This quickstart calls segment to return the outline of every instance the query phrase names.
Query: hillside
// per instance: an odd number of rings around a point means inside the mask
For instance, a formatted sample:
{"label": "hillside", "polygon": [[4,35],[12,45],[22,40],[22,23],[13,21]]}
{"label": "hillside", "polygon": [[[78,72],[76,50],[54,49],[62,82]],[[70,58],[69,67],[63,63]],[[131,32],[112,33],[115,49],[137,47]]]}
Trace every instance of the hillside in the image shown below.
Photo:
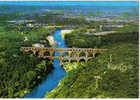
{"label": "hillside", "polygon": [[[109,50],[103,54],[102,55],[98,55],[96,58],[91,60],[87,63],[82,62],[78,64],[79,63],[66,63],[63,67],[68,70],[68,72],[64,79],[60,82],[59,86],[51,92],[46,95],[47,98],[109,98],[107,97],[114,98],[137,98],[138,96],[138,39],[137,37],[138,33],[134,33],[133,35],[129,33],[118,33],[109,35],[105,36],[102,36],[102,44],[101,48],[108,48]],[[66,39],[68,44],[69,40]],[[98,78],[100,79],[95,79]]]}

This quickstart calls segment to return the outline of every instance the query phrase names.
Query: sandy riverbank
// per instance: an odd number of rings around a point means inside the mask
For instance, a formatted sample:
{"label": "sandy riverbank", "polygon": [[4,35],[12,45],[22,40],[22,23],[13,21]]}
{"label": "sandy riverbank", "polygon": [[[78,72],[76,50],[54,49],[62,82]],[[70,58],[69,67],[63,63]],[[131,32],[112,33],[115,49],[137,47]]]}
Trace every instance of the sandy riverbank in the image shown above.
{"label": "sandy riverbank", "polygon": [[64,36],[67,34],[69,34],[73,31],[75,30],[72,29],[69,29],[65,30],[61,30],[62,37],[64,40]]}
{"label": "sandy riverbank", "polygon": [[[68,30],[61,30],[61,34],[64,41],[64,37],[66,34],[70,34],[73,30],[72,29],[70,30],[66,29]],[[47,37],[47,41],[48,40],[50,45],[56,44],[56,42],[53,37],[53,35],[52,37],[51,35]]]}

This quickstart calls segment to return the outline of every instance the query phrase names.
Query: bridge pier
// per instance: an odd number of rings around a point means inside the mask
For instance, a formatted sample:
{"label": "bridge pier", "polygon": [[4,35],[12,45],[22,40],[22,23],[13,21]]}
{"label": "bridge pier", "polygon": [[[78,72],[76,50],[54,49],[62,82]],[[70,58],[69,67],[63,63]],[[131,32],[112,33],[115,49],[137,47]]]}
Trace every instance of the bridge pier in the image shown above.
{"label": "bridge pier", "polygon": [[88,60],[88,51],[85,51],[86,56],[85,60],[86,64]]}
{"label": "bridge pier", "polygon": [[92,53],[93,57],[94,58],[95,58],[96,52],[94,52]]}
{"label": "bridge pier", "polygon": [[73,51],[68,51],[69,58],[71,56],[72,52]]}
{"label": "bridge pier", "polygon": [[[23,51],[27,52],[32,51],[34,55],[37,55],[37,52],[39,52],[40,56],[45,59],[48,58],[52,61],[52,60],[56,58],[59,59],[61,64],[62,64],[63,60],[65,60],[63,56],[63,53],[66,52],[68,53],[68,57],[66,57],[66,61],[68,59],[69,62],[71,62],[71,60],[76,60],[78,62],[82,59],[86,60],[85,61],[85,62],[89,62],[87,61],[91,58],[94,58],[97,52],[98,53],[102,53],[108,49],[100,49],[84,48],[45,48],[29,47],[21,47],[20,50]],[[54,56],[54,52],[56,51],[59,52],[59,55]],[[81,58],[80,55],[82,52],[85,54],[85,57],[82,56]],[[49,56],[45,56],[45,53],[49,53]],[[91,55],[92,53],[92,57],[88,57],[90,53]],[[76,55],[74,56],[71,55],[74,53],[76,53]]]}
{"label": "bridge pier", "polygon": [[68,60],[70,64],[71,60],[71,59],[69,58]]}
{"label": "bridge pier", "polygon": [[43,47],[41,50],[41,57],[43,57],[44,59],[45,49]]}
{"label": "bridge pier", "polygon": [[63,51],[59,51],[59,56],[60,64],[62,64],[63,58]]}
{"label": "bridge pier", "polygon": [[79,64],[80,59],[79,56],[81,52],[82,51],[76,51],[77,57],[77,59],[76,59]]}
{"label": "bridge pier", "polygon": [[35,56],[37,52],[37,51],[36,47],[35,49],[34,47],[32,51]]}
{"label": "bridge pier", "polygon": [[51,57],[53,56],[54,52],[54,50],[50,50],[49,53]]}

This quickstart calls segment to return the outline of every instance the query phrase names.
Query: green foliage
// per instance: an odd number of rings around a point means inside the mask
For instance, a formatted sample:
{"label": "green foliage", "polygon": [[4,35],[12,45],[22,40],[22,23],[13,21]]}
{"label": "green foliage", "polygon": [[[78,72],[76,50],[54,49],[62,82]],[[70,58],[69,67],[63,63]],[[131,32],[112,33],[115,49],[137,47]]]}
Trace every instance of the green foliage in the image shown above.
{"label": "green foliage", "polygon": [[125,12],[124,15],[127,20],[130,20],[131,16],[129,12]]}
{"label": "green foliage", "polygon": [[39,64],[38,64],[35,70],[41,71],[42,70],[46,70],[44,71],[48,70],[46,68],[46,63],[47,62],[43,61]]}
{"label": "green foliage", "polygon": [[[55,27],[48,27],[50,25],[61,25],[62,27],[69,26],[77,26],[75,31],[71,34],[66,34],[66,42],[69,47],[94,48],[107,48],[111,50],[102,55],[98,56],[97,58],[93,59],[87,63],[68,63],[63,66],[64,69],[68,71],[68,73],[65,78],[61,81],[59,86],[54,91],[47,94],[47,97],[72,97],[78,98],[81,97],[85,98],[98,97],[134,97],[138,97],[138,51],[137,47],[138,41],[138,26],[134,23],[130,23],[125,27],[121,29],[117,29],[118,33],[115,35],[99,36],[89,35],[85,35],[89,28],[94,28],[99,32],[99,25],[105,23],[105,21],[101,22],[87,22],[82,14],[79,18],[75,16],[67,18],[62,18],[58,19],[59,14],[52,12],[43,14],[43,16],[36,14],[32,17],[28,15],[27,9],[24,9],[23,14],[27,20],[31,19],[36,21],[36,23],[40,23],[42,25],[31,27],[27,27],[27,24],[35,24],[33,23],[26,23],[10,25],[7,21],[21,19],[21,15],[16,10],[13,14],[8,14],[0,15],[0,31],[0,81],[0,97],[3,98],[23,97],[27,93],[28,93],[45,78],[52,69],[52,66],[48,60],[45,61],[40,58],[36,57],[30,53],[21,52],[19,49],[23,46],[30,46],[35,43],[37,43],[41,40],[46,39],[47,36],[54,33]],[[129,20],[131,16],[127,11],[124,16]],[[0,8],[4,11],[8,10],[8,6],[4,6]],[[96,12],[95,16],[101,16],[101,12],[97,11]],[[89,17],[95,17],[91,13],[87,13]],[[64,11],[62,10],[58,13],[64,15]],[[25,36],[30,40],[24,41]],[[100,87],[96,88],[97,82],[98,77],[98,86]],[[42,26],[47,23],[48,26]],[[138,17],[136,12],[133,13]],[[35,10],[35,7],[30,9]],[[49,46],[48,42],[46,45]]]}
{"label": "green foliage", "polygon": [[123,19],[123,15],[121,15],[117,16],[118,19],[121,20]]}
{"label": "green foliage", "polygon": [[96,12],[96,16],[99,17],[101,16],[101,13],[98,9]]}
{"label": "green foliage", "polygon": [[129,22],[131,23],[126,23],[128,24],[124,23],[125,26],[121,28],[119,28],[113,29],[116,31],[120,33],[128,32],[128,33],[132,34],[138,32],[139,30],[138,24],[137,24],[133,22]]}
{"label": "green foliage", "polygon": [[94,17],[94,14],[92,12],[88,12],[88,16],[90,17]]}
{"label": "green foliage", "polygon": [[[46,98],[138,98],[138,83],[138,76],[139,78],[138,71],[138,33],[134,33],[133,35],[129,33],[115,33],[117,34],[113,34],[101,37],[102,41],[101,48],[106,48],[110,49],[103,54],[99,55],[95,58],[91,59],[88,63],[65,63],[63,67],[68,73],[60,83],[58,87],[51,92],[46,94]],[[76,45],[76,47],[82,47],[77,45]],[[74,36],[74,33],[70,35]],[[66,40],[68,41],[66,42],[70,41],[72,40]]]}
{"label": "green foliage", "polygon": [[[28,93],[45,78],[52,69],[53,68],[51,64],[47,60],[45,61],[40,58],[37,57],[30,53],[26,53],[22,51],[20,51],[20,47],[25,46],[30,46],[34,43],[39,42],[40,37],[39,39],[37,36],[35,37],[32,36],[36,34],[32,34],[34,33],[26,34],[21,34],[20,32],[16,31],[5,31],[4,29],[3,33],[0,34],[0,71],[0,81],[1,79],[0,86],[0,97],[3,98],[7,98],[22,97],[27,93]],[[29,40],[30,41],[24,41],[24,36],[28,36]],[[44,31],[40,30],[40,33]],[[42,35],[41,33],[40,36]]]}
{"label": "green foliage", "polygon": [[9,9],[8,6],[4,5],[2,7],[1,5],[1,9],[4,11],[7,11]]}
{"label": "green foliage", "polygon": [[90,35],[90,36],[86,34],[85,34],[87,30],[83,28],[84,29],[78,29],[74,31],[70,34],[66,34],[65,39],[67,43],[67,44],[69,47],[73,47],[88,48],[95,48],[100,46],[102,42],[101,37],[100,36]]}
{"label": "green foliage", "polygon": [[[62,66],[66,72],[68,72],[72,70],[74,70],[78,68],[79,64],[75,62],[76,63],[71,63],[67,62]],[[81,62],[80,65],[84,64],[86,63]]]}

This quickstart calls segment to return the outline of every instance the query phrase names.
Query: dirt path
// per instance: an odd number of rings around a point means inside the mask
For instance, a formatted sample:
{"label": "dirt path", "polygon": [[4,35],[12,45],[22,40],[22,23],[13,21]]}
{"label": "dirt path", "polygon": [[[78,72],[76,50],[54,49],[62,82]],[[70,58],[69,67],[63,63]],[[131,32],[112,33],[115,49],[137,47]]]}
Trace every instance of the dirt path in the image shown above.
{"label": "dirt path", "polygon": [[104,31],[106,32],[102,32],[92,33],[88,35],[105,35],[115,33],[117,31]]}

